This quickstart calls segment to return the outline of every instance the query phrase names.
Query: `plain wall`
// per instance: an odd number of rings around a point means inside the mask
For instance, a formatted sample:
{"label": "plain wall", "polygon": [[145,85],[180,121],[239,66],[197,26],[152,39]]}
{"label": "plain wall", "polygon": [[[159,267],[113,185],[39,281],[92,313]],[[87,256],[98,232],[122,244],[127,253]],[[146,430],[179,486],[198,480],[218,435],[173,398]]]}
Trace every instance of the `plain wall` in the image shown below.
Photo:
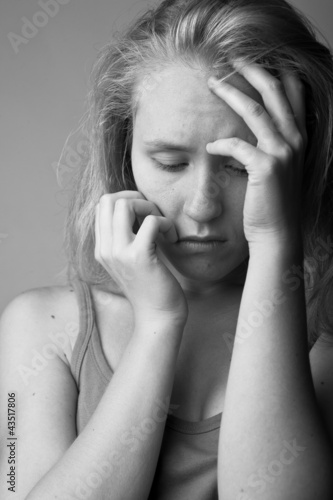
{"label": "plain wall", "polygon": [[[0,191],[1,208],[0,213],[0,313],[9,301],[24,290],[44,286],[64,284],[59,275],[65,265],[65,257],[62,250],[63,232],[67,195],[66,186],[79,151],[64,149],[66,138],[78,127],[83,111],[83,104],[86,93],[88,74],[99,47],[108,41],[114,31],[120,30],[136,15],[157,2],[125,0],[58,0],[58,7],[48,13],[41,7],[41,3],[48,4],[47,0],[26,0],[21,2],[10,0],[1,0],[0,7],[1,104],[0,109],[1,176]],[[309,16],[333,46],[332,19],[333,9],[331,0],[296,0],[291,2]],[[38,26],[37,31],[27,27],[27,20]],[[62,152],[66,161],[58,163]]]}

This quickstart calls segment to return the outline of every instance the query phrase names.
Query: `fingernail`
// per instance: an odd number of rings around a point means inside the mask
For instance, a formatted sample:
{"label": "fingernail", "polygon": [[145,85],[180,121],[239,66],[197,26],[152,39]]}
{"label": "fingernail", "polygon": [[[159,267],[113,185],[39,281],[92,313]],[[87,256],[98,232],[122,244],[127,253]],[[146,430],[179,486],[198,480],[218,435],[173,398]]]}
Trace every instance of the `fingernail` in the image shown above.
{"label": "fingernail", "polygon": [[230,88],[230,84],[215,77],[211,77],[208,81],[208,86],[213,89],[217,87],[220,89],[226,89]]}

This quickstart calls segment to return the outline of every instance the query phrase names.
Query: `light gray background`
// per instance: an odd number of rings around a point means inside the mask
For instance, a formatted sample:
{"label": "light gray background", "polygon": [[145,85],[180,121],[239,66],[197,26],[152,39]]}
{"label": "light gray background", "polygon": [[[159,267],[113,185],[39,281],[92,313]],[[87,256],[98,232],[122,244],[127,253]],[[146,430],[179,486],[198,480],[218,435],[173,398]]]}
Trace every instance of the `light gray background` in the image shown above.
{"label": "light gray background", "polygon": [[[69,134],[77,129],[82,113],[89,71],[99,48],[110,39],[111,34],[125,26],[133,17],[159,1],[128,0],[58,0],[59,12],[47,15],[37,0],[0,0],[0,72],[0,141],[1,147],[0,218],[0,314],[7,303],[22,291],[36,287],[63,284],[60,274],[65,265],[65,258],[62,250],[63,228],[67,200],[66,187],[84,143],[78,141],[76,146],[65,144]],[[310,18],[333,46],[332,18],[333,10],[331,0],[292,0],[294,4]],[[31,34],[26,43],[19,43],[15,51],[8,37],[10,32],[22,37],[22,29],[26,22],[23,18],[40,25],[36,32]],[[44,12],[44,16],[37,13]]]}

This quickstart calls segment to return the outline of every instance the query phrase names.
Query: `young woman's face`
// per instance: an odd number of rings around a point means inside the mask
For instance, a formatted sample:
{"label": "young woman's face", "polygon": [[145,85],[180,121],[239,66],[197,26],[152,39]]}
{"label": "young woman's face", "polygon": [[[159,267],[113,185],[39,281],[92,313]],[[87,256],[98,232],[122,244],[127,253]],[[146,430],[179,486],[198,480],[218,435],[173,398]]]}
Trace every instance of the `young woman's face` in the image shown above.
{"label": "young woman's face", "polygon": [[[235,136],[256,145],[258,141],[243,120],[223,101],[210,91],[207,85],[207,75],[202,71],[175,65],[159,71],[141,86],[138,110],[134,122],[132,150],[132,169],[137,188],[147,199],[155,204],[163,215],[174,223],[179,238],[213,235],[225,241],[214,249],[193,249],[170,243],[159,236],[157,250],[158,254],[187,289],[226,282],[234,275],[248,256],[248,246],[243,229],[243,209],[248,177],[245,168],[232,158],[212,155],[206,151],[207,142]],[[260,94],[238,74],[227,81],[263,104]],[[173,165],[165,170],[164,165]]]}

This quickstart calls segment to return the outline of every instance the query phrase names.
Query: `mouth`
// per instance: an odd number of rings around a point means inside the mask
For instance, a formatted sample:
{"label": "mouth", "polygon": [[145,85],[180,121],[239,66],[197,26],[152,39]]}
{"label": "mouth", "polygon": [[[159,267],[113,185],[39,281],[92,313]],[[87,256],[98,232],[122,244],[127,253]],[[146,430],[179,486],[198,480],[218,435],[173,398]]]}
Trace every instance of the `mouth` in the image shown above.
{"label": "mouth", "polygon": [[219,235],[210,234],[210,235],[207,234],[206,236],[192,235],[190,235],[179,238],[178,242],[187,241],[193,241],[200,242],[204,243],[214,241],[227,241]]}
{"label": "mouth", "polygon": [[220,250],[225,244],[227,240],[197,239],[183,239],[177,241],[176,246],[181,250],[192,252],[203,252]]}
{"label": "mouth", "polygon": [[187,238],[189,239],[181,239],[177,241],[177,244],[189,243],[207,245],[212,244],[216,244],[223,243],[227,240],[213,239],[193,239]]}

